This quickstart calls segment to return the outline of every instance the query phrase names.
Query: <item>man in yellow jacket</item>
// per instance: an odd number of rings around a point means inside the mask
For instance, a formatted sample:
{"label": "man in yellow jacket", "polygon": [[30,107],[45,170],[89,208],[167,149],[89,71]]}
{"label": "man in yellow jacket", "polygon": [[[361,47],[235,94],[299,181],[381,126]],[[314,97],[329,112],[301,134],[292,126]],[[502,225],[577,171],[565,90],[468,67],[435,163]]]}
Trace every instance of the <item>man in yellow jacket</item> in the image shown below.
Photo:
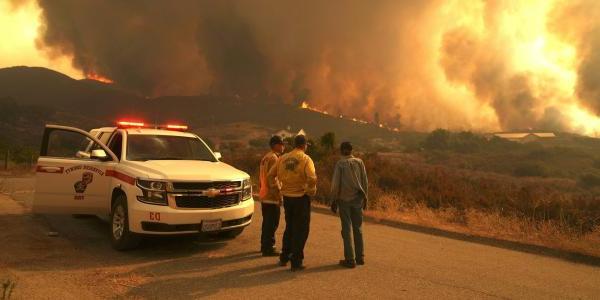
{"label": "man in yellow jacket", "polygon": [[263,256],[279,256],[280,253],[277,252],[275,246],[275,233],[279,225],[280,215],[280,207],[283,200],[278,188],[271,188],[267,177],[270,170],[276,165],[278,158],[284,151],[284,143],[280,136],[275,135],[271,137],[269,143],[271,150],[262,159],[260,163],[260,184],[259,199],[261,203],[262,215],[261,250]]}
{"label": "man in yellow jacket", "polygon": [[291,260],[291,270],[296,271],[303,270],[304,248],[309,234],[311,205],[310,198],[316,194],[316,185],[317,179],[314,164],[312,160],[305,152],[307,148],[307,141],[305,135],[297,135],[294,140],[295,149],[279,158],[275,167],[270,170],[268,178],[271,188],[280,188],[280,191],[283,196],[283,201],[286,225],[283,237],[283,243],[282,252],[280,256],[280,265],[284,266]]}

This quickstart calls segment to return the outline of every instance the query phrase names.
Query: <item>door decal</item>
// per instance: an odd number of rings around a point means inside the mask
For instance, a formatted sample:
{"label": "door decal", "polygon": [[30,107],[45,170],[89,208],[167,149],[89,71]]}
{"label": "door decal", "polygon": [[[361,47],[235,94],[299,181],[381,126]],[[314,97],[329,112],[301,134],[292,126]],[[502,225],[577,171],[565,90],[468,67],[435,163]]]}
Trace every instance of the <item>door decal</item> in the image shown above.
{"label": "door decal", "polygon": [[83,165],[78,165],[71,167],[64,170],[65,174],[68,174],[74,171],[81,170],[85,170],[97,173],[98,174],[101,176],[104,176],[104,171],[100,169],[93,166]]}
{"label": "door decal", "polygon": [[82,179],[74,184],[74,188],[76,193],[84,193],[86,189],[88,184],[92,183],[93,179],[93,173],[89,172],[84,172],[82,175]]}
{"label": "door decal", "polygon": [[87,188],[87,186],[93,182],[93,173],[91,172],[83,172],[82,177],[82,179],[74,184],[74,188],[76,193],[74,197],[75,200],[84,200],[84,196],[83,194]]}

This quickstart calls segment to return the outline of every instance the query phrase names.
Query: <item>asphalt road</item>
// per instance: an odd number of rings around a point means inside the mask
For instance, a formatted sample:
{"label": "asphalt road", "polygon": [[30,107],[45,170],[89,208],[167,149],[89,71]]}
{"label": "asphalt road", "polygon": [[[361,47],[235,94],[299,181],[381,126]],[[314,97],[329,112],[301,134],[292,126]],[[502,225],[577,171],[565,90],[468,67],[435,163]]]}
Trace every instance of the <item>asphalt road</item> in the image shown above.
{"label": "asphalt road", "polygon": [[[371,223],[365,224],[366,250],[366,265],[352,269],[344,269],[336,265],[342,254],[339,220],[336,216],[318,213],[312,215],[311,231],[306,250],[306,271],[293,273],[287,268],[277,266],[275,258],[264,258],[259,255],[260,214],[258,209],[251,226],[237,239],[229,241],[217,241],[206,238],[173,238],[147,239],[139,249],[127,252],[115,252],[109,245],[108,224],[96,218],[77,219],[70,216],[32,216],[25,205],[31,198],[32,185],[26,180],[4,180],[2,191],[11,195],[0,195],[0,300],[3,286],[8,287],[13,298],[34,299],[151,298],[244,298],[248,299],[349,298],[560,298],[591,299],[600,297],[600,268],[566,260],[415,232]],[[48,231],[58,231],[58,237],[47,236]],[[283,228],[278,231],[279,243]]]}

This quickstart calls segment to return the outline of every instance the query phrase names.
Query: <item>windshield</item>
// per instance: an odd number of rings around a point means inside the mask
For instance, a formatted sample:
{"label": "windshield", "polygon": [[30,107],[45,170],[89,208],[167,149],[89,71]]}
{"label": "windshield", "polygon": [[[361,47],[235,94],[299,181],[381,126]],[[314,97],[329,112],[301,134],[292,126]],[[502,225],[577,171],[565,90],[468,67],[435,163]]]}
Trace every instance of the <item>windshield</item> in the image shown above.
{"label": "windshield", "polygon": [[177,136],[157,135],[128,135],[127,142],[127,160],[134,161],[161,160],[196,160],[211,161],[215,162],[216,160],[210,149],[198,138]]}

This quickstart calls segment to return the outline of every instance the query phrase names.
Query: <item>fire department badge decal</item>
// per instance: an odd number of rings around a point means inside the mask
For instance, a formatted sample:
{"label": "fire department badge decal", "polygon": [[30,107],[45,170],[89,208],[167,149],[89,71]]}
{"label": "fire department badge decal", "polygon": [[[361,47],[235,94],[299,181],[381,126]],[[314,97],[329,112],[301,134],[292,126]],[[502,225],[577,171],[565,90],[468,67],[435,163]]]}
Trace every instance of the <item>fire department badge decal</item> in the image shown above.
{"label": "fire department badge decal", "polygon": [[76,182],[74,185],[75,193],[80,194],[84,193],[87,187],[93,180],[93,173],[91,172],[83,172],[81,180]]}

